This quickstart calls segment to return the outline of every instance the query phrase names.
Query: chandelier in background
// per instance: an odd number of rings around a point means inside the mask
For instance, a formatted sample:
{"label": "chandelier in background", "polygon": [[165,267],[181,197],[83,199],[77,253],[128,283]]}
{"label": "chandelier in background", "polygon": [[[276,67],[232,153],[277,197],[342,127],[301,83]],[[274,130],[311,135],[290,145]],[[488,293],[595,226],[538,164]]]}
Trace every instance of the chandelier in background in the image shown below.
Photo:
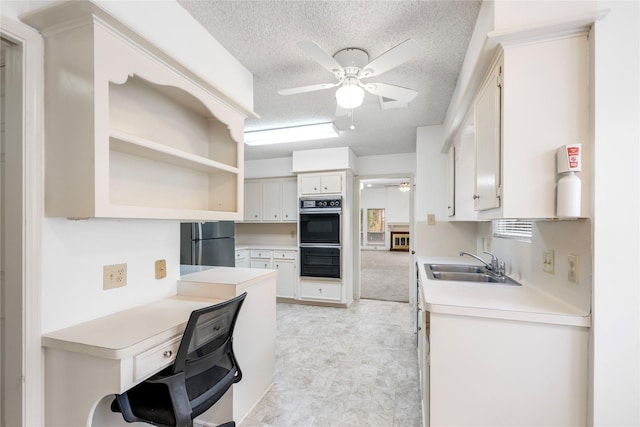
{"label": "chandelier in background", "polygon": [[409,182],[401,182],[399,186],[399,190],[402,192],[406,192],[410,191],[410,186]]}

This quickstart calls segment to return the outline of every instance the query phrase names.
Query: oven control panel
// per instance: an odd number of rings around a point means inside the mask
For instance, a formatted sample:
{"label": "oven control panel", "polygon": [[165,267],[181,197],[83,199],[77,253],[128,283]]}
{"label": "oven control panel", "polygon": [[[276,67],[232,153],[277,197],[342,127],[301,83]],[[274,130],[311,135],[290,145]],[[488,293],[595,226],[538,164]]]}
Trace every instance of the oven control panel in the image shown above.
{"label": "oven control panel", "polygon": [[341,198],[322,199],[312,198],[300,198],[300,208],[303,209],[329,208],[341,208],[342,204]]}

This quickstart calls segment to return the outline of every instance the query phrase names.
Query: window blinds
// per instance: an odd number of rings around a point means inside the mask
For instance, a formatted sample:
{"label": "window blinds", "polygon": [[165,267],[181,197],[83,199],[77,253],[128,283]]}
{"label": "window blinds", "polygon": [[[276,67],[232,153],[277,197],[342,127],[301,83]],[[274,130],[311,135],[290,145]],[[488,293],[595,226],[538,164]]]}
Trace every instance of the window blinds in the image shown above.
{"label": "window blinds", "polygon": [[515,220],[508,219],[510,220],[497,220],[493,221],[493,233],[494,237],[513,239],[528,242],[532,242],[532,229],[533,221]]}

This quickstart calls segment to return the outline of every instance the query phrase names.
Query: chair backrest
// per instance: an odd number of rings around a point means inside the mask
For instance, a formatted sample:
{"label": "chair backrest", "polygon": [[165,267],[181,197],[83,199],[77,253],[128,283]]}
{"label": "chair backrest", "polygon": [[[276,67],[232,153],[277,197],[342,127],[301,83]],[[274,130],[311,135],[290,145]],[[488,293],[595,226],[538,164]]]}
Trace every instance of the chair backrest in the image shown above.
{"label": "chair backrest", "polygon": [[206,410],[211,402],[219,399],[220,395],[226,391],[231,384],[240,381],[242,374],[233,351],[233,333],[240,310],[247,294],[246,293],[225,302],[193,311],[190,316],[181,341],[172,370],[174,374],[184,372],[186,389],[192,408],[195,413]]}

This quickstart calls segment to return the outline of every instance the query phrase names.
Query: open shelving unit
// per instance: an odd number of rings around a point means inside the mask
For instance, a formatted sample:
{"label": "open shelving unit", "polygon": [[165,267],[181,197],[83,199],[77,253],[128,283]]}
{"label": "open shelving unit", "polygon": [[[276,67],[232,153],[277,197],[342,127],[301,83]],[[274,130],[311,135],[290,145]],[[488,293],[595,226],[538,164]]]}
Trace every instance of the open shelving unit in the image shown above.
{"label": "open shelving unit", "polygon": [[87,2],[70,2],[23,18],[26,22],[42,31],[45,38],[46,121],[45,125],[46,215],[75,218],[147,218],[189,220],[240,220],[243,214],[244,164],[243,129],[248,112],[113,18],[97,5]]}

